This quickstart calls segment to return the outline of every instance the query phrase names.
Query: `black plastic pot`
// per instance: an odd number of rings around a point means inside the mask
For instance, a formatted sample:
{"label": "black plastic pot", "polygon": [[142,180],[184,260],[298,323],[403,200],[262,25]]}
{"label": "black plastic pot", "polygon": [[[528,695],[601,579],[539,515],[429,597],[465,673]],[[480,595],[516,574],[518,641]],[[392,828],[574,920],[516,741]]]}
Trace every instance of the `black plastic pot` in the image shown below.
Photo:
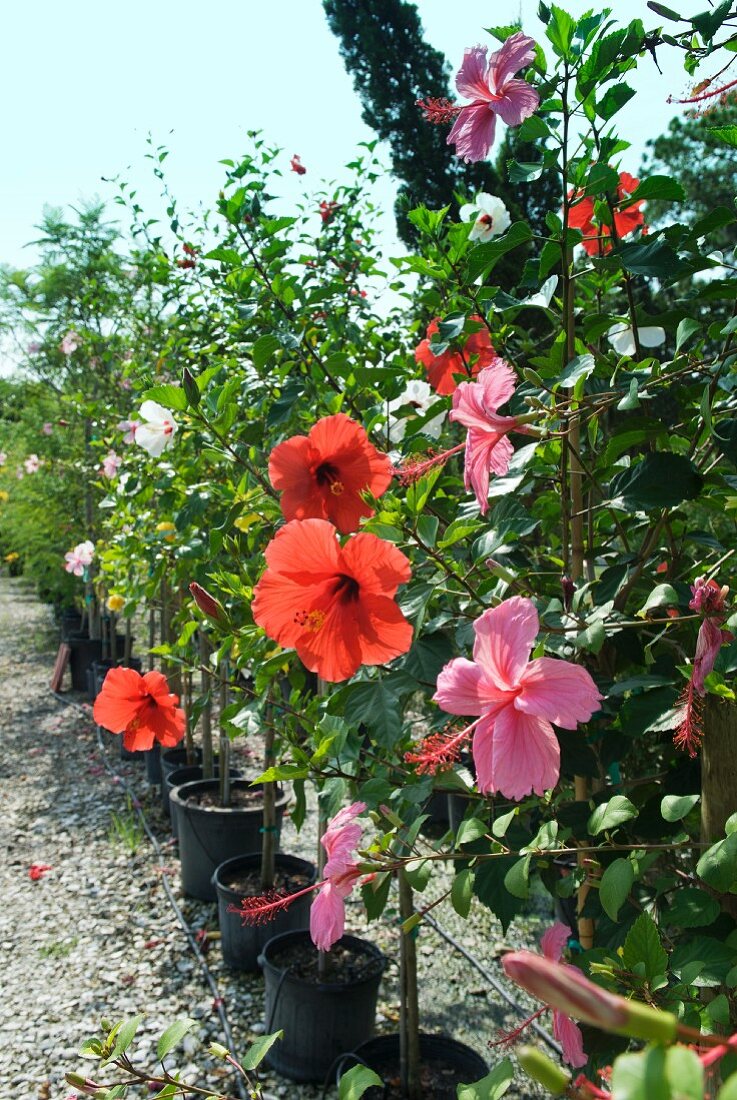
{"label": "black plastic pot", "polygon": [[[164,750],[160,757],[162,805],[166,813],[170,813],[169,802],[169,795],[170,789],[166,781],[168,776],[174,771],[184,767],[190,766],[187,756],[187,751],[185,746]],[[193,751],[193,757],[192,764],[202,764],[202,749],[196,746]]]}
{"label": "black plastic pot", "polygon": [[279,957],[286,947],[296,943],[309,945],[316,952],[308,930],[283,933],[267,942],[261,957],[265,986],[266,1033],[284,1029],[284,1038],[272,1047],[266,1057],[267,1063],[278,1072],[297,1082],[323,1081],[342,1053],[352,1050],[371,1036],[374,1028],[378,992],[386,960],[377,947],[369,942],[346,934],[337,944],[359,950],[367,958],[364,973],[349,983],[314,983],[292,974],[280,964]]}
{"label": "black plastic pot", "polygon": [[[212,879],[214,871],[224,860],[257,850],[261,844],[263,811],[260,802],[245,809],[237,806],[225,807],[216,805],[200,806],[196,800],[197,796],[208,792],[218,794],[219,781],[202,779],[176,787],[170,791],[170,803],[174,808],[179,846],[181,882],[183,891],[188,896],[205,900],[215,900],[216,894]],[[283,813],[288,801],[288,794],[278,789],[276,804],[277,848]],[[249,781],[244,779],[235,779],[230,790],[254,790]]]}
{"label": "black plastic pot", "polygon": [[[434,1100],[456,1100],[458,1083],[471,1084],[489,1074],[488,1065],[480,1055],[466,1045],[446,1036],[420,1033],[420,1058],[423,1063],[431,1063],[435,1059],[458,1072],[448,1075],[447,1090],[443,1083],[442,1091],[434,1090],[426,1095]],[[342,1060],[338,1073],[338,1079],[356,1064],[366,1065],[384,1078],[395,1078],[399,1075],[400,1055],[400,1038],[398,1034],[376,1036],[362,1044]],[[383,1100],[389,1094],[386,1084],[383,1089],[377,1086],[369,1088],[364,1094],[364,1100]]]}
{"label": "black plastic pot", "polygon": [[71,635],[80,635],[81,631],[82,613],[72,609],[67,609],[61,613],[59,622],[62,642],[68,641]]}
{"label": "black plastic pot", "polygon": [[161,755],[159,743],[155,743],[153,747],[145,752],[146,778],[148,783],[155,786],[161,783],[162,779],[160,759]]}
{"label": "black plastic pot", "polygon": [[[173,836],[177,838],[177,819],[170,798],[171,790],[186,783],[203,780],[203,768],[201,764],[180,767],[170,772],[162,781],[162,785],[166,790],[166,808],[169,815]],[[243,773],[235,768],[230,768],[230,779],[237,779],[244,778]],[[219,778],[219,766],[216,758],[213,767],[213,778]]]}
{"label": "black plastic pot", "polygon": [[87,688],[87,669],[96,661],[100,660],[102,652],[102,644],[101,639],[91,639],[86,634],[70,633],[67,642],[71,649],[70,664],[72,684],[72,690],[84,692]]}
{"label": "black plastic pot", "polygon": [[[228,911],[228,905],[240,905],[243,894],[227,886],[228,879],[240,872],[258,870],[261,864],[261,853],[257,852],[227,860],[214,871],[213,879],[218,899],[218,912],[223,960],[232,969],[253,972],[259,971],[259,956],[269,940],[283,933],[308,927],[313,893],[302,896],[265,925],[244,925],[240,915]],[[316,866],[303,859],[278,852],[275,856],[275,869],[305,876],[311,886],[316,880]]]}

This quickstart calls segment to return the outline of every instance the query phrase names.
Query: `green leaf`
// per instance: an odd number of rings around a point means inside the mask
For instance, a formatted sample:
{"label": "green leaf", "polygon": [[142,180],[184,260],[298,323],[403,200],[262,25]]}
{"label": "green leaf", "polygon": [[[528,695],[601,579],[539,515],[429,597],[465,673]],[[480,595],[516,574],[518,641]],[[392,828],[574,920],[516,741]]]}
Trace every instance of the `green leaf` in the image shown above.
{"label": "green leaf", "polygon": [[464,919],[468,918],[473,896],[473,889],[474,873],[470,868],[465,868],[457,873],[454,877],[451,889],[451,902],[455,911]]}
{"label": "green leaf", "polygon": [[593,355],[587,353],[582,355],[577,356],[566,365],[560,377],[559,382],[560,386],[564,388],[573,388],[579,379],[587,377],[595,370],[595,361]]}
{"label": "green leaf", "polygon": [[692,25],[697,32],[702,35],[706,43],[710,42],[732,11],[732,0],[724,0],[713,10],[707,10],[691,18]]}
{"label": "green leaf", "polygon": [[645,617],[648,611],[658,608],[664,608],[670,606],[678,606],[680,599],[675,589],[670,584],[665,583],[659,585],[651,592],[642,608],[637,611],[638,617]]}
{"label": "green leaf", "polygon": [[399,738],[401,731],[402,717],[399,697],[385,685],[384,680],[375,680],[362,682],[348,686],[334,697],[336,704],[340,701],[344,708],[343,713],[350,716],[351,723],[365,723],[378,744],[386,748],[392,747]]}
{"label": "green leaf", "polygon": [[529,870],[531,859],[531,855],[526,855],[520,859],[516,860],[507,872],[504,878],[504,885],[507,891],[515,897],[524,900],[529,897]]}
{"label": "green leaf", "polygon": [[247,1071],[255,1070],[259,1065],[275,1042],[283,1037],[283,1030],[280,1030],[275,1033],[261,1037],[251,1044],[241,1062],[243,1068]]}
{"label": "green leaf", "polygon": [[616,922],[619,910],[627,897],[634,881],[634,870],[630,860],[623,858],[617,858],[605,870],[602,876],[599,889],[600,900],[602,907],[611,920]]}
{"label": "green leaf", "polygon": [[662,201],[685,201],[685,192],[681,184],[676,181],[672,176],[660,175],[653,175],[642,181],[628,199],[620,203],[620,208],[625,208],[639,201],[651,199]]}
{"label": "green leaf", "polygon": [[122,1023],[115,1036],[115,1044],[113,1049],[109,1056],[100,1063],[101,1068],[117,1058],[128,1049],[144,1016],[141,1014],[127,1020]]}
{"label": "green leaf", "polygon": [[361,886],[361,892],[367,919],[371,921],[378,919],[382,914],[387,904],[392,880],[391,873],[380,873],[372,881]]}
{"label": "green leaf", "polygon": [[532,182],[540,178],[545,168],[544,162],[519,162],[511,158],[507,163],[507,168],[508,178],[511,183],[527,183]]}
{"label": "green leaf", "polygon": [[731,147],[737,147],[737,125],[727,125],[716,127],[708,127],[708,132],[724,144]]}
{"label": "green leaf", "polygon": [[504,886],[505,877],[515,857],[499,857],[483,862],[476,872],[474,879],[474,892],[479,899],[499,920],[505,933],[514,917],[524,908],[523,902],[510,894]]}
{"label": "green leaf", "polygon": [[651,510],[676,506],[685,500],[691,500],[698,496],[705,480],[685,456],[662,451],[658,451],[647,455],[639,462],[615,476],[610,483],[610,494],[612,501],[620,502],[628,510]]}
{"label": "green leaf", "polygon": [[612,1070],[612,1091],[617,1100],[672,1100],[671,1090],[665,1076],[665,1050],[661,1047],[653,1047],[641,1052],[623,1054],[615,1059]]}
{"label": "green leaf", "polygon": [[670,962],[671,969],[678,978],[687,984],[706,987],[722,984],[737,960],[735,949],[715,937],[696,935],[678,944],[672,952]]}
{"label": "green leaf", "polygon": [[186,1018],[175,1022],[166,1029],[159,1039],[157,1045],[157,1059],[162,1060],[171,1051],[191,1029],[197,1026],[197,1021],[190,1018]]}
{"label": "green leaf", "polygon": [[598,116],[606,122],[615,115],[635,94],[635,90],[628,85],[623,81],[611,86],[597,104],[595,109]]}
{"label": "green leaf", "polygon": [[654,12],[664,18],[676,22],[680,22],[682,18],[677,12],[663,4],[658,2],[655,0],[648,0],[647,6]]}
{"label": "green leaf", "polygon": [[252,359],[255,367],[258,371],[263,367],[281,346],[280,341],[272,334],[264,334],[257,339],[254,344],[251,353]]}
{"label": "green leaf", "polygon": [[546,28],[545,34],[553,46],[555,53],[562,58],[568,58],[571,54],[571,47],[575,26],[574,18],[567,12],[553,3],[550,7],[551,18]]}
{"label": "green leaf", "polygon": [[488,826],[478,818],[472,817],[461,822],[458,828],[456,836],[456,846],[460,846],[464,844],[468,844],[488,834]]}
{"label": "green leaf", "polygon": [[722,1086],[718,1092],[716,1100],[737,1100],[737,1072],[734,1072]]}
{"label": "green leaf", "polygon": [[359,1100],[369,1088],[376,1086],[383,1088],[383,1081],[376,1073],[367,1066],[359,1064],[353,1067],[341,1076],[339,1084],[339,1100]]}
{"label": "green leaf", "polygon": [[185,391],[181,387],[171,384],[166,384],[153,387],[145,391],[142,396],[142,400],[151,400],[170,410],[179,411],[185,411],[189,405]]}
{"label": "green leaf", "polygon": [[471,250],[468,259],[467,278],[471,283],[480,277],[484,278],[507,252],[530,240],[532,236],[532,232],[527,222],[515,222],[510,227],[506,234],[491,242],[477,246]]}
{"label": "green leaf", "polygon": [[704,1092],[704,1071],[702,1063],[694,1051],[685,1046],[677,1045],[666,1050],[666,1076],[672,1091],[672,1100],[703,1100]]}
{"label": "green leaf", "polygon": [[720,840],[702,854],[697,864],[696,871],[699,877],[712,888],[722,893],[729,891],[737,881],[737,833],[732,833],[723,840]]}
{"label": "green leaf", "polygon": [[656,924],[648,913],[641,913],[628,932],[622,951],[622,963],[626,969],[642,974],[649,982],[665,973],[668,965],[668,955],[662,945]]}
{"label": "green leaf", "polygon": [[667,795],[663,797],[661,804],[661,813],[664,819],[670,823],[674,823],[683,819],[697,803],[700,799],[700,795],[697,794],[693,795]]}
{"label": "green leaf", "polygon": [[705,926],[715,922],[721,911],[718,901],[701,889],[694,887],[681,887],[674,892],[670,906],[663,914],[663,919],[666,923],[683,928],[692,928]]}
{"label": "green leaf", "polygon": [[668,282],[677,280],[691,273],[691,267],[681,259],[672,247],[660,238],[644,243],[628,243],[620,245],[618,252],[619,258],[625,269],[632,273],[657,278]]}
{"label": "green leaf", "polygon": [[512,1083],[514,1076],[514,1068],[509,1058],[505,1058],[486,1076],[473,1084],[458,1084],[457,1089],[457,1100],[499,1100],[507,1091]]}
{"label": "green leaf", "polygon": [[676,354],[686,344],[692,335],[699,331],[700,327],[700,322],[692,318],[686,317],[679,322],[676,335]]}
{"label": "green leaf", "polygon": [[608,801],[598,806],[589,817],[587,827],[589,833],[594,836],[603,831],[615,828],[619,825],[638,816],[638,811],[629,799],[621,795],[616,795]]}

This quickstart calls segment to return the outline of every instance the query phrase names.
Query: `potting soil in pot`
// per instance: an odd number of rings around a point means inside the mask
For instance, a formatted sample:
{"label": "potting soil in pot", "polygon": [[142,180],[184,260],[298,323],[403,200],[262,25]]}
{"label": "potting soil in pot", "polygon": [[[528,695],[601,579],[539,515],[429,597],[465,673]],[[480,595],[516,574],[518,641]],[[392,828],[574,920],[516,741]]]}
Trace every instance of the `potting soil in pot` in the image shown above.
{"label": "potting soil in pot", "polygon": [[[231,787],[229,807],[242,809],[260,806],[264,800],[261,790],[251,790],[247,788]],[[187,802],[198,806],[203,809],[213,808],[219,810],[223,808],[219,790],[205,790],[187,794]]]}
{"label": "potting soil in pot", "polygon": [[318,975],[318,954],[311,942],[304,941],[286,945],[271,957],[271,961],[274,965],[289,970],[290,975],[303,981],[316,984],[350,984],[355,981],[366,979],[374,974],[380,975],[384,968],[384,958],[371,956],[349,944],[343,944],[339,941],[326,955],[326,969],[322,975]]}
{"label": "potting soil in pot", "polygon": [[[458,1070],[457,1066],[440,1057],[424,1062],[421,1066],[420,1079],[422,1100],[457,1100],[457,1085],[464,1083],[472,1083],[467,1080],[468,1075]],[[388,1062],[373,1067],[385,1083],[384,1091],[376,1087],[368,1089],[364,1095],[365,1100],[404,1100],[397,1062]]]}
{"label": "potting soil in pot", "polygon": [[[259,870],[237,872],[228,877],[223,883],[226,889],[231,890],[244,898],[258,896],[264,893]],[[305,874],[291,872],[277,867],[275,870],[273,887],[278,891],[287,894],[295,893],[309,886],[314,879]]]}

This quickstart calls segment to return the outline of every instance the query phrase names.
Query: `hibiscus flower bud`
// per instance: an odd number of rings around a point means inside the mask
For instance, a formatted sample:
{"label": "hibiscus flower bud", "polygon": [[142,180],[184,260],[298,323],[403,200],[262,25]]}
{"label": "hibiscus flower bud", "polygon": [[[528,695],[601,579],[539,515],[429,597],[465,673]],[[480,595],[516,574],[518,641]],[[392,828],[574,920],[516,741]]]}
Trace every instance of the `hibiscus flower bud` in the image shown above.
{"label": "hibiscus flower bud", "polygon": [[89,1079],[87,1079],[76,1073],[67,1073],[65,1076],[65,1081],[79,1092],[88,1095],[96,1096],[108,1091],[106,1087],[95,1083]]}
{"label": "hibiscus flower bud", "polygon": [[223,623],[227,621],[227,614],[221,603],[204,588],[196,582],[191,582],[189,586],[190,592],[194,600],[198,607],[206,616],[219,623]]}
{"label": "hibiscus flower bud", "polygon": [[543,1086],[547,1092],[554,1096],[560,1096],[565,1093],[571,1082],[571,1076],[557,1065],[541,1051],[534,1047],[526,1045],[518,1048],[517,1057],[520,1065],[524,1071],[530,1078]]}
{"label": "hibiscus flower bud", "polygon": [[197,383],[194,377],[187,367],[183,368],[182,385],[186,395],[189,405],[196,408],[199,404],[201,399],[201,394]]}
{"label": "hibiscus flower bud", "polygon": [[574,967],[555,962],[528,951],[520,951],[507,954],[502,961],[506,975],[533,996],[572,1017],[606,1031],[634,1038],[672,1044],[676,1039],[678,1023],[675,1017],[644,1004],[612,994],[593,983]]}

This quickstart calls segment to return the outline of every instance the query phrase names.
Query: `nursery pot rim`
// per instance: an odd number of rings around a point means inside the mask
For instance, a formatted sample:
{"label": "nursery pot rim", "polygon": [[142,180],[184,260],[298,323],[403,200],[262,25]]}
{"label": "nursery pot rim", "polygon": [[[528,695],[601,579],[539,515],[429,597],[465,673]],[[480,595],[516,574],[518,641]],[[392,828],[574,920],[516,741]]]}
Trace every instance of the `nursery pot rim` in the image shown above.
{"label": "nursery pot rim", "polygon": [[[229,898],[241,898],[241,892],[233,890],[224,884],[222,878],[230,872],[260,866],[262,859],[262,851],[246,853],[229,858],[218,865],[213,872],[211,881],[214,887],[225,896]],[[317,880],[317,866],[306,858],[288,853],[279,851],[274,853],[275,866],[297,863],[302,864],[311,877],[309,885],[313,885]]]}
{"label": "nursery pot rim", "polygon": [[[208,815],[214,813],[234,815],[246,815],[263,812],[263,806],[258,804],[251,806],[224,806],[220,805],[202,806],[189,801],[189,796],[208,790],[219,790],[219,778],[194,780],[176,787],[172,787],[169,796],[171,800],[185,808],[187,813]],[[263,787],[263,784],[255,784],[250,780],[244,777],[234,779],[230,785],[231,790],[236,789],[249,789],[253,787]],[[289,793],[278,786],[276,798],[276,808],[283,808],[289,802]]]}
{"label": "nursery pot rim", "polygon": [[[399,1063],[401,1038],[399,1032],[392,1032],[372,1036],[350,1051],[343,1054],[331,1070],[328,1078],[335,1072],[337,1085],[342,1077],[352,1066],[362,1064],[378,1073],[372,1061],[397,1059],[397,1067]],[[420,1061],[431,1060],[434,1054],[451,1061],[453,1054],[461,1054],[464,1058],[477,1059],[480,1068],[479,1072],[483,1075],[489,1073],[489,1066],[484,1056],[464,1041],[443,1033],[419,1031]],[[382,1087],[386,1089],[387,1082],[382,1078],[382,1086],[371,1086],[375,1089]],[[331,1082],[326,1079],[326,1086]],[[463,1071],[459,1065],[459,1071]]]}
{"label": "nursery pot rim", "polygon": [[311,989],[326,990],[333,992],[350,991],[381,978],[388,964],[388,957],[371,941],[360,938],[346,932],[333,946],[359,947],[364,955],[368,956],[376,968],[372,968],[369,973],[354,978],[348,982],[312,982],[292,973],[290,967],[279,966],[276,961],[269,957],[278,951],[280,946],[286,945],[288,941],[307,940],[317,954],[317,950],[312,941],[308,928],[281,933],[268,940],[258,960],[262,970],[269,970],[282,981]]}

